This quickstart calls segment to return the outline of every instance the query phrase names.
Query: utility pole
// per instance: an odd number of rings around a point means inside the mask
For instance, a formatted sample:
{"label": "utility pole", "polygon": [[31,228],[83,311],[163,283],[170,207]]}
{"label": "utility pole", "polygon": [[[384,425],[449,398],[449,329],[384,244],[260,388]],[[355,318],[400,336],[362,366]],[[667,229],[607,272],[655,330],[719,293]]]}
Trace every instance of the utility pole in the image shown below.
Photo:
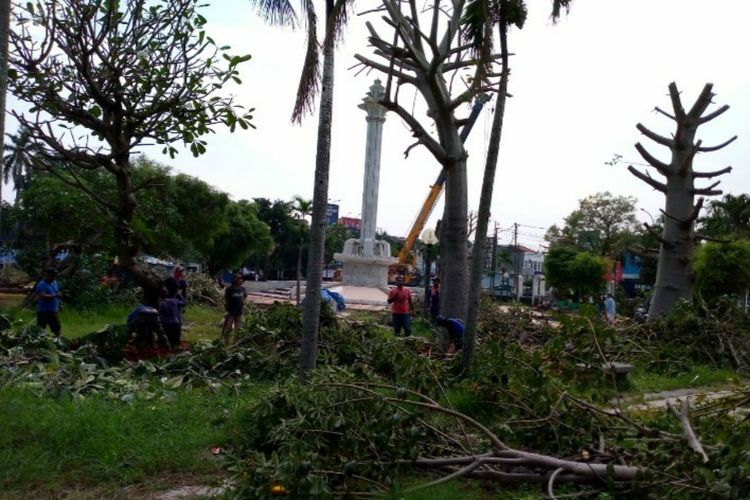
{"label": "utility pole", "polygon": [[498,224],[496,221],[494,224],[494,233],[492,245],[492,249],[491,268],[492,273],[490,279],[490,287],[491,291],[493,290],[495,285],[497,257],[497,251],[498,229]]}
{"label": "utility pole", "polygon": [[519,274],[519,260],[518,237],[518,223],[514,223],[514,278],[514,286],[516,293],[516,299],[518,300],[521,294],[521,290]]}

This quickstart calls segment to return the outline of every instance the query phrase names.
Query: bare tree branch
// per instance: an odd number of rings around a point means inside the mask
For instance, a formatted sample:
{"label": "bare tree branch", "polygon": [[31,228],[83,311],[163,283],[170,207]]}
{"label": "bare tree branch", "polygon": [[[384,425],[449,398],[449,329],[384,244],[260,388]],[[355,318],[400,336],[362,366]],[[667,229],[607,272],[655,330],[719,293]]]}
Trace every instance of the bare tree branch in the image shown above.
{"label": "bare tree branch", "polygon": [[668,87],[669,91],[670,98],[672,103],[674,115],[673,119],[678,120],[682,120],[685,116],[685,112],[681,102],[680,95],[675,82],[671,82]]}
{"label": "bare tree branch", "polygon": [[413,135],[440,161],[442,162],[447,160],[447,154],[444,149],[423,127],[416,118],[415,118],[405,109],[401,106],[389,100],[383,100],[380,104],[390,111],[394,112],[406,122],[412,130]]}
{"label": "bare tree branch", "polygon": [[714,95],[712,92],[713,83],[707,83],[704,87],[701,93],[691,109],[688,113],[688,115],[691,119],[698,120],[706,109],[711,103],[711,99]]}
{"label": "bare tree branch", "polygon": [[644,173],[640,171],[631,165],[629,165],[628,170],[634,175],[651,186],[655,189],[666,194],[667,188],[666,184],[660,182],[652,178],[648,173]]}
{"label": "bare tree branch", "polygon": [[363,64],[376,70],[380,71],[386,75],[392,74],[404,82],[409,83],[413,85],[417,85],[417,81],[416,78],[395,69],[391,69],[387,66],[374,61],[358,54],[357,53],[354,57]]}
{"label": "bare tree branch", "polygon": [[669,176],[672,172],[671,166],[659,160],[653,156],[644,148],[640,142],[635,144],[636,149],[642,157],[645,160],[652,166],[656,168],[658,172],[665,176]]}
{"label": "bare tree branch", "polygon": [[667,400],[666,404],[674,416],[678,418],[682,426],[685,437],[690,447],[701,456],[703,463],[707,463],[709,459],[703,448],[692,427],[689,420],[689,397],[684,401],[680,401],[680,410],[678,411],[670,400]]}
{"label": "bare tree branch", "polygon": [[695,188],[691,190],[690,191],[694,194],[698,193],[702,191],[710,191],[721,183],[721,180],[718,180],[706,187],[702,188]]}
{"label": "bare tree branch", "polygon": [[693,171],[693,178],[711,178],[728,173],[732,171],[732,167],[728,166],[720,170],[708,172],[699,172]]}
{"label": "bare tree branch", "polygon": [[698,148],[698,152],[710,152],[717,151],[725,147],[733,142],[737,139],[736,135],[728,140],[718,145],[714,146],[702,146]]}
{"label": "bare tree branch", "polygon": [[677,121],[677,118],[673,115],[663,110],[657,106],[657,107],[654,108],[654,111],[659,113],[675,121]]}
{"label": "bare tree branch", "polygon": [[664,146],[671,148],[675,145],[674,139],[667,138],[657,134],[650,130],[640,123],[635,126],[642,134],[656,142]]}
{"label": "bare tree branch", "polygon": [[731,107],[728,105],[724,105],[716,110],[704,116],[699,119],[699,124],[703,124],[708,122],[719,116],[728,110]]}

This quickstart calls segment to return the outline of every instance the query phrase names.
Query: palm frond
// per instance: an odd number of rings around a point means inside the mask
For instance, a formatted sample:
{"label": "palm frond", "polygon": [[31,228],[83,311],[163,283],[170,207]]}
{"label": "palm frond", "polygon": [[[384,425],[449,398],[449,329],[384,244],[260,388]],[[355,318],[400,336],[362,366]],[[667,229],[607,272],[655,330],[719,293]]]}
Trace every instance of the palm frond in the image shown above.
{"label": "palm frond", "polygon": [[551,18],[553,23],[557,22],[561,16],[562,9],[566,9],[565,10],[566,15],[569,11],[572,0],[552,0],[552,7]]}
{"label": "palm frond", "polygon": [[500,8],[502,20],[504,21],[506,26],[515,25],[518,29],[522,29],[527,18],[528,12],[525,1],[523,0],[500,0],[501,7]]}
{"label": "palm frond", "polygon": [[296,123],[301,123],[302,118],[307,114],[313,112],[315,98],[318,92],[320,84],[320,48],[317,39],[317,16],[315,12],[312,0],[304,0],[304,10],[306,14],[307,40],[307,47],[304,61],[297,92],[296,101],[293,110],[292,117],[292,121]]}
{"label": "palm frond", "polygon": [[354,4],[353,0],[339,0],[335,1],[326,21],[326,36],[324,42],[324,46],[331,43],[337,44],[342,40],[344,27],[347,23],[349,19],[349,6]]}
{"label": "palm frond", "polygon": [[296,28],[298,17],[291,3],[287,0],[250,0],[251,4],[255,7],[259,14],[264,20],[273,25]]}
{"label": "palm frond", "polygon": [[475,52],[479,51],[485,42],[485,26],[490,20],[490,6],[488,0],[470,0],[466,5],[461,21],[462,28],[462,38],[464,43],[471,44]]}

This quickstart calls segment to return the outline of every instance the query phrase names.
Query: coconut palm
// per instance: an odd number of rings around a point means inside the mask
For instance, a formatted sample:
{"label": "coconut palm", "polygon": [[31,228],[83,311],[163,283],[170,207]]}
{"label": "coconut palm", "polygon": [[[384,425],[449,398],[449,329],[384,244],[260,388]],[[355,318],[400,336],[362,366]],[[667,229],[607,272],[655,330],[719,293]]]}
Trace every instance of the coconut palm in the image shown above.
{"label": "coconut palm", "polygon": [[[10,24],[11,0],[0,0],[0,141],[4,140],[6,102],[6,98],[8,78],[8,55]],[[0,229],[2,226],[1,222],[2,208],[2,182],[0,179]]]}
{"label": "coconut palm", "polygon": [[36,150],[36,146],[32,139],[28,130],[24,129],[18,134],[7,134],[11,144],[5,144],[3,147],[4,152],[2,170],[2,180],[5,185],[12,181],[16,195],[16,201],[18,201],[21,192],[28,183],[30,173],[32,169],[32,158]]}
{"label": "coconut palm", "polygon": [[750,197],[746,194],[735,195],[727,194],[720,200],[710,202],[707,216],[701,219],[700,223],[702,228],[701,232],[709,236],[717,238],[733,237],[738,238],[745,238],[750,237]]}
{"label": "coconut palm", "polygon": [[312,212],[312,201],[305,199],[300,196],[294,196],[292,204],[292,211],[299,222],[300,236],[297,259],[296,280],[296,303],[299,307],[301,296],[301,279],[302,257],[306,232],[308,228],[306,219]]}
{"label": "coconut palm", "polygon": [[[316,366],[317,341],[320,311],[320,291],[322,281],[330,157],[334,72],[334,48],[348,19],[348,7],[350,0],[325,0],[324,37],[322,44],[318,44],[317,15],[314,4],[311,0],[301,0],[299,6],[307,31],[306,52],[291,121],[299,123],[305,115],[312,111],[315,97],[320,90],[320,98],[312,212],[305,305],[301,337],[300,366],[300,377],[304,379],[309,371]],[[273,24],[294,28],[298,22],[298,16],[289,0],[251,0],[263,18]],[[323,61],[321,76],[320,67],[321,45]]]}
{"label": "coconut palm", "polygon": [[[473,355],[479,307],[479,299],[484,259],[486,238],[495,176],[499,152],[509,77],[507,34],[508,28],[514,25],[521,30],[526,18],[527,10],[524,0],[472,0],[467,5],[463,20],[467,28],[464,35],[465,41],[471,43],[475,52],[479,55],[492,53],[493,37],[486,35],[492,33],[491,25],[497,25],[501,50],[500,54],[502,68],[486,160],[477,219],[476,234],[472,251],[468,289],[465,338],[463,346],[462,363],[463,370],[469,370]],[[560,16],[563,8],[567,9],[572,0],[552,0],[552,18],[555,22]]]}

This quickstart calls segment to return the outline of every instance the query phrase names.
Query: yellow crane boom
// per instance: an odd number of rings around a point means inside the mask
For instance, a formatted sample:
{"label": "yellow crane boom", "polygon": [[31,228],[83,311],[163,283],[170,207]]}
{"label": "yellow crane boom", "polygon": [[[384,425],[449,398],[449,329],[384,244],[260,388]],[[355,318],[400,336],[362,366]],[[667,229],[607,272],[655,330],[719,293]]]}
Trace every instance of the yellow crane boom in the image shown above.
{"label": "yellow crane boom", "polygon": [[[410,254],[413,248],[417,238],[423,229],[442,192],[445,183],[446,175],[445,169],[442,169],[435,183],[431,186],[428,194],[407,236],[404,244],[398,255],[398,264],[402,266],[408,264]],[[485,94],[480,94],[477,98],[473,106],[470,114],[464,126],[461,130],[460,138],[464,143],[484,104],[490,100],[489,96]]]}

